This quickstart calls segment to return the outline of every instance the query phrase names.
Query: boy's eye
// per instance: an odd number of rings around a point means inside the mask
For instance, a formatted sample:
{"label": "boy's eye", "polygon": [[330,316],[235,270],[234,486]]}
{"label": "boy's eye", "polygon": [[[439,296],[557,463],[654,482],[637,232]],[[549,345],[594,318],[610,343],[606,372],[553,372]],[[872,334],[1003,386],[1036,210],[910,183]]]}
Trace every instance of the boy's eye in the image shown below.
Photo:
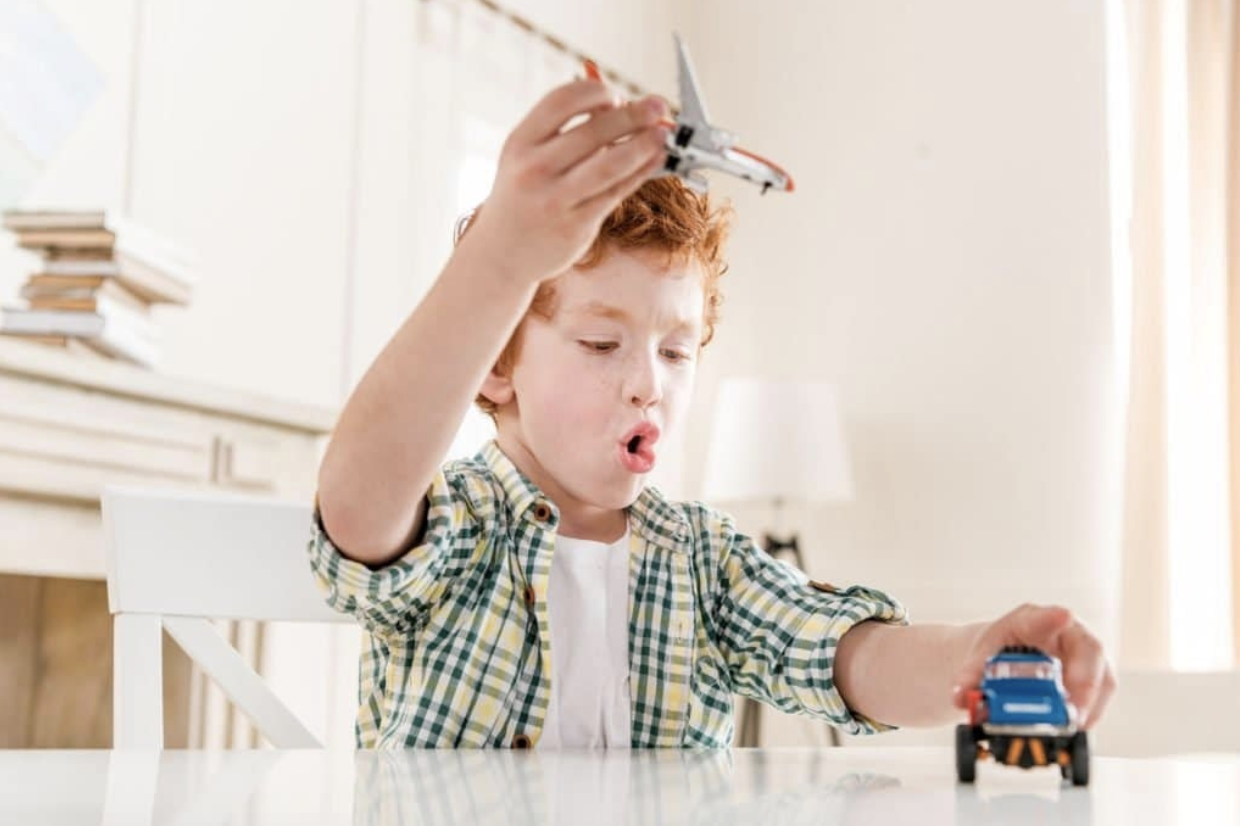
{"label": "boy's eye", "polygon": [[[611,341],[600,341],[578,340],[579,344],[592,353],[602,354],[611,352],[618,348],[618,343]],[[689,353],[676,349],[662,349],[661,353],[663,357],[677,363],[689,361],[691,357]]]}

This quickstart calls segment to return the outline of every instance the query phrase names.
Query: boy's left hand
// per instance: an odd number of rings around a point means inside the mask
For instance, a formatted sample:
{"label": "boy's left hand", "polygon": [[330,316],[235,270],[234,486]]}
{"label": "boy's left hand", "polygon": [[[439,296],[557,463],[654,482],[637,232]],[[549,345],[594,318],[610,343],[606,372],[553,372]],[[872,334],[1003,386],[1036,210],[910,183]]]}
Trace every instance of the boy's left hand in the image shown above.
{"label": "boy's left hand", "polygon": [[1081,727],[1088,730],[1099,719],[1117,683],[1099,640],[1065,608],[1056,606],[1041,606],[1026,604],[1005,615],[981,630],[956,678],[953,702],[960,708],[967,708],[966,692],[979,686],[985,661],[1008,645],[1031,645],[1062,661],[1064,685],[1070,700],[1077,708]]}

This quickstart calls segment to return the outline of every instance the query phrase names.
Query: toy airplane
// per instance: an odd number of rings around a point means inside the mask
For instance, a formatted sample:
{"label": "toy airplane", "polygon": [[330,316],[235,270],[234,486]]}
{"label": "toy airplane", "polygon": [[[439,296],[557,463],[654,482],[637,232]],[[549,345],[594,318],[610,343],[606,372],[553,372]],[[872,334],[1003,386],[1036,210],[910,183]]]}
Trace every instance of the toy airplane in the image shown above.
{"label": "toy airplane", "polygon": [[[794,191],[794,182],[787,172],[769,160],[734,145],[736,136],[710,125],[699,91],[687,50],[678,35],[673,35],[678,53],[679,83],[681,107],[675,121],[663,121],[668,130],[666,166],[660,175],[676,175],[693,191],[704,193],[708,190],[708,181],[694,171],[705,168],[714,169],[745,179],[761,186],[763,193],[772,188],[787,192]],[[597,66],[586,60],[587,76],[601,81]]]}

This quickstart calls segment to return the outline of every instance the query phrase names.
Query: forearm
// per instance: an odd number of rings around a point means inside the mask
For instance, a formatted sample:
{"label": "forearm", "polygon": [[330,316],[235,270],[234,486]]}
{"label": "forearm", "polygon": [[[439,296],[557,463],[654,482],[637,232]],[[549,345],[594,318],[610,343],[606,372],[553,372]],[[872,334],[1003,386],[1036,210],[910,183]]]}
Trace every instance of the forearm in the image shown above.
{"label": "forearm", "polygon": [[319,505],[332,540],[353,558],[369,563],[382,563],[405,544],[414,527],[423,498],[470,405],[532,299],[538,282],[509,272],[489,255],[484,239],[465,236],[423,301],[392,337],[357,386],[341,413],[319,472]]}
{"label": "forearm", "polygon": [[958,670],[984,629],[986,624],[896,626],[874,622],[862,622],[844,635],[837,649],[834,667],[835,684],[851,709],[879,722],[899,726],[931,726],[949,723],[960,716],[953,704],[953,685]]}

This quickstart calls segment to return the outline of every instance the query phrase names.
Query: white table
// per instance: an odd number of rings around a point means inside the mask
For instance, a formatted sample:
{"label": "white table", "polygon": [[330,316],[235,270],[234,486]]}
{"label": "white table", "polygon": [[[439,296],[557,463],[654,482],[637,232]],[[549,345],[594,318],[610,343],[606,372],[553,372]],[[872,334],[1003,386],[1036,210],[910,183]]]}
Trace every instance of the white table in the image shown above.
{"label": "white table", "polygon": [[549,752],[527,751],[420,751],[398,752],[254,751],[242,752],[0,751],[0,823],[427,823],[817,823],[1240,823],[1240,755],[1197,759],[1094,759],[1092,784],[1085,789],[1061,785],[1057,769],[1022,771],[983,762],[977,785],[957,785],[950,749],[861,747],[793,750]]}

